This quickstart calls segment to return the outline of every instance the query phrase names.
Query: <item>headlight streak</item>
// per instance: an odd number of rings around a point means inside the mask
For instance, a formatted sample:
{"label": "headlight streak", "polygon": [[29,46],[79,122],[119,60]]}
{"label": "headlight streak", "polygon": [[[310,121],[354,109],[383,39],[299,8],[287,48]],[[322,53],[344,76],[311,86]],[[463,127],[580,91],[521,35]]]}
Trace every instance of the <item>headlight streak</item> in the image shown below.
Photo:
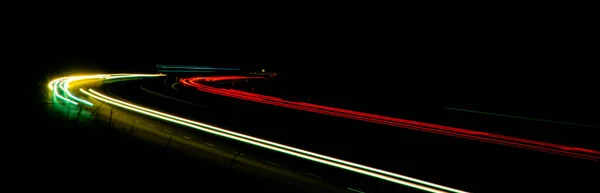
{"label": "headlight streak", "polygon": [[167,117],[188,123],[212,129],[225,133],[239,137],[264,143],[284,149],[301,153],[317,157],[323,159],[348,165],[356,167],[373,172],[395,177],[398,178],[411,181],[422,184],[453,192],[463,192],[463,191],[454,189],[436,184],[424,181],[410,177],[374,168],[350,162],[319,154],[288,146],[254,137],[239,133],[227,130],[217,127],[202,123],[197,122],[183,118],[160,112],[150,109],[131,104],[107,97],[90,89],[90,93],[91,92],[99,96],[104,96],[108,100],[133,108],[141,109],[148,112],[155,113]]}
{"label": "headlight streak", "polygon": [[[120,78],[146,77],[166,76],[163,74],[102,74],[100,75],[94,75],[74,76],[64,77],[55,79],[49,82],[48,88],[53,91],[53,95],[63,100],[75,105],[80,104],[77,102],[83,103],[90,106],[94,106],[91,102],[75,97],[69,90],[69,83],[76,81],[88,79],[93,79],[97,78],[101,79],[103,78],[107,79]],[[63,97],[59,92],[60,89],[64,95]]]}
{"label": "headlight streak", "polygon": [[[342,117],[350,117],[354,119],[394,126],[399,126],[417,130],[476,140],[553,153],[598,161],[599,157],[576,153],[567,151],[574,151],[600,155],[599,151],[529,140],[483,132],[474,131],[406,120],[401,123],[396,118],[352,111],[307,103],[286,101],[282,99],[241,91],[213,88],[202,84],[202,91],[264,103]],[[205,124],[157,111],[114,99],[90,89],[86,90],[79,88],[81,92],[93,98],[122,108],[149,116],[186,126],[216,135],[232,139],[260,147],[343,169],[395,183],[430,192],[466,192],[455,189],[370,167],[287,146]],[[92,106],[92,103],[76,97],[69,91],[69,83],[81,80],[97,78],[106,79],[164,76],[164,74],[153,75],[145,74],[105,74],[107,75],[75,76],[58,78],[49,82],[47,86],[52,91],[54,96],[75,105],[82,103]],[[196,87],[201,85],[192,81],[203,79],[210,82],[230,79],[226,77],[207,77],[205,78],[197,78],[179,79],[182,83]],[[235,79],[261,78],[263,77],[235,77]],[[501,139],[488,138],[497,136],[505,137]]]}
{"label": "headlight streak", "polygon": [[[93,106],[93,104],[89,102],[78,98],[74,96],[70,93],[68,89],[69,87],[69,83],[75,80],[73,79],[69,79],[65,81],[64,80],[61,87],[63,91],[64,94],[65,92],[68,97],[80,102],[86,104],[90,106]],[[81,80],[80,78],[79,80]]]}
{"label": "headlight streak", "polygon": [[[597,161],[600,159],[600,152],[593,150],[548,143],[506,136],[490,133],[474,131],[426,123],[400,119],[365,113],[307,103],[286,101],[279,98],[267,96],[241,91],[215,88],[193,82],[197,80],[215,81],[222,80],[242,79],[245,77],[233,76],[226,76],[224,77],[201,77],[182,79],[179,81],[187,85],[195,87],[202,91],[247,100],[306,111],[359,120],[388,125],[435,133],[493,143],[534,150],[568,156]],[[576,152],[592,153],[597,155],[589,155]],[[246,77],[249,78],[257,78],[255,77]]]}
{"label": "headlight streak", "polygon": [[[321,163],[340,168],[370,176],[384,180],[431,192],[465,192],[463,191],[454,189],[389,172],[353,163],[306,151],[294,148],[249,136],[233,132],[216,127],[196,122],[160,112],[126,103],[105,96],[90,89],[94,94],[92,94],[80,88],[81,92],[99,100],[131,110],[147,115],[187,126],[207,132],[245,142],[254,145]],[[61,96],[58,92],[62,88],[64,92],[68,92],[68,83],[79,80],[95,78],[103,78],[107,79],[120,78],[135,77],[140,75],[124,74],[117,75],[103,75],[80,77],[67,77],[54,80],[49,83],[50,87],[58,97],[77,105],[77,103]],[[149,75],[152,76],[162,76],[160,75]]]}
{"label": "headlight streak", "polygon": [[54,96],[55,96],[72,104],[77,105],[78,105],[78,103],[71,100],[62,96],[59,94],[59,90],[58,85],[64,80],[60,80],[62,81],[59,81],[55,83],[54,84],[53,88]]}
{"label": "headlight streak", "polygon": [[64,78],[58,78],[53,80],[48,83],[48,87],[50,90],[54,90],[55,84],[56,84],[60,81],[66,78],[67,77],[62,77]]}
{"label": "headlight streak", "polygon": [[[321,163],[340,168],[359,173],[395,183],[404,185],[426,191],[431,192],[459,192],[464,193],[465,191],[458,190],[451,188],[400,175],[396,174],[394,176],[402,179],[398,179],[394,178],[377,173],[357,168],[356,165],[369,168],[373,170],[374,168],[368,167],[310,152],[294,148],[268,141],[237,133],[201,123],[189,120],[153,110],[114,99],[101,94],[90,88],[88,92],[80,88],[81,92],[94,98],[101,101],[129,110],[182,125],[224,137],[236,140],[272,150],[302,158]],[[321,157],[330,159],[342,163],[338,163],[321,158]],[[288,150],[288,149],[293,149],[297,152]],[[385,173],[393,174],[390,171]],[[442,190],[430,188],[434,187]],[[404,181],[406,180],[409,180],[413,182]],[[427,185],[431,187],[422,186]]]}

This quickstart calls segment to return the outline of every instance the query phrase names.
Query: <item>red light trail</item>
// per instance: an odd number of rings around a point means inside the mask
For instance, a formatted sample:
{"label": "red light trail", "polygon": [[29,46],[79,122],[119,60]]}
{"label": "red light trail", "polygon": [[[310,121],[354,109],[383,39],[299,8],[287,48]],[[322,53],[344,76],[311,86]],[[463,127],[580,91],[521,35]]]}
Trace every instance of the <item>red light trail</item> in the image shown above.
{"label": "red light trail", "polygon": [[490,133],[469,130],[427,123],[408,120],[355,111],[301,102],[297,102],[287,101],[276,97],[268,96],[236,90],[216,88],[198,83],[196,81],[214,82],[218,81],[248,79],[260,79],[265,77],[226,76],[220,76],[218,77],[203,77],[183,78],[179,81],[186,85],[194,87],[201,91],[219,95],[252,101],[267,104],[294,109],[334,116],[386,125],[439,134],[474,140],[491,143],[504,145],[539,151],[590,160],[596,161],[600,161],[600,151],[531,140]]}

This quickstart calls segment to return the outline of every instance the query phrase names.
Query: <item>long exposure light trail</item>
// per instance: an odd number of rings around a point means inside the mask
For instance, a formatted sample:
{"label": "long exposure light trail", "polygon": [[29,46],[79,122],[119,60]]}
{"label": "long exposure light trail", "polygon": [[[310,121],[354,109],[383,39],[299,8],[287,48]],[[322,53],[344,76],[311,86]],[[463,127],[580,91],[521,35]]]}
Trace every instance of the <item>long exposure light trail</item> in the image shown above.
{"label": "long exposure light trail", "polygon": [[[377,178],[411,187],[430,192],[466,192],[443,186],[397,174],[387,176],[394,173],[378,170],[378,171],[389,174],[385,175],[355,167],[356,166],[366,167],[361,165],[329,157],[311,152],[260,139],[201,123],[160,112],[115,99],[99,93],[92,89],[84,90],[80,88],[81,92],[103,102],[146,115],[175,123],[224,137],[232,139],[254,145],[298,157],[325,164],[347,170],[359,173]],[[371,170],[377,170],[373,168],[368,167]],[[294,149],[294,152],[288,149]]]}
{"label": "long exposure light trail", "polygon": [[52,89],[53,91],[53,95],[65,101],[70,103],[71,104],[78,105],[78,103],[69,99],[65,97],[60,95],[59,91],[59,87],[58,85],[64,80],[60,80],[55,82],[54,81]]}
{"label": "long exposure light trail", "polygon": [[[485,138],[486,137],[477,136],[475,135],[480,135],[484,136],[488,133],[481,132],[471,131],[467,134],[451,132],[451,131],[438,130],[425,127],[406,124],[398,123],[382,120],[368,118],[357,116],[347,115],[343,115],[343,117],[372,122],[382,124],[406,128],[440,134],[471,139],[474,140],[518,147],[528,149],[541,151],[580,158],[585,159],[595,160],[595,157],[587,155],[563,151],[550,148],[539,147],[535,146],[529,146],[523,145],[519,143]],[[262,103],[275,105],[313,112],[335,116],[341,116],[331,112],[315,109],[309,108],[304,108],[295,106],[291,106],[284,104],[279,104],[274,102],[282,99],[275,100],[270,98],[262,98],[267,100],[256,101]],[[230,90],[218,89],[214,92],[228,92]],[[246,96],[239,96],[239,98],[249,100],[254,100],[251,98],[246,98]]]}
{"label": "long exposure light trail", "polygon": [[[448,131],[431,129],[426,127],[418,126],[387,121],[368,118],[356,116],[348,115],[344,115],[344,117],[359,120],[372,122],[382,124],[393,126],[402,127],[439,134],[441,134],[458,137],[466,138],[479,141],[488,142],[492,142],[498,144],[506,145],[528,149],[541,151],[585,159],[590,159],[594,161],[595,157],[577,153],[567,152],[550,148],[539,147],[535,146],[528,146],[520,144],[515,142],[498,140],[494,139],[490,139],[476,135],[484,136],[488,134],[483,132],[469,131],[469,134],[457,133]],[[283,104],[279,104],[268,100],[274,100],[267,98],[267,101],[256,101],[258,102],[292,108],[329,115],[336,116],[340,116],[337,114],[326,111],[323,111],[315,109],[291,106]],[[253,100],[243,96],[238,97],[242,99]],[[219,89],[215,92],[219,92],[225,89]]]}
{"label": "long exposure light trail", "polygon": [[360,112],[300,102],[293,102],[274,97],[267,96],[241,91],[215,88],[194,82],[200,80],[212,82],[216,81],[255,78],[263,78],[261,77],[225,76],[223,77],[203,77],[187,78],[179,80],[184,84],[195,87],[199,90],[215,94],[237,98],[273,105],[312,112],[364,121],[428,132],[481,141],[485,142],[505,145],[556,154],[597,161],[600,160],[600,152],[588,149],[536,141],[484,132],[475,131],[432,124],[395,118]]}
{"label": "long exposure light trail", "polygon": [[[124,74],[109,74],[91,75],[73,76],[58,78],[51,81],[47,85],[49,89],[53,91],[53,95],[65,101],[75,105],[79,105],[79,103],[83,103],[90,106],[94,106],[91,102],[84,100],[74,96],[69,90],[69,85],[71,82],[83,80],[94,79],[103,79],[126,78],[151,77],[162,76],[166,76],[163,74],[128,74],[122,73]],[[62,90],[63,95],[59,94]]]}
{"label": "long exposure light trail", "polygon": [[[91,89],[87,91],[80,87],[79,91],[97,100],[149,116],[157,118],[203,131],[224,137],[254,145],[290,155],[358,173],[387,181],[430,192],[466,192],[463,191],[428,182],[386,171],[377,169],[311,152],[291,147],[273,142],[231,131],[164,113],[108,97]],[[82,80],[97,79],[129,78],[134,77],[163,76],[162,74],[156,75],[120,74],[114,74],[110,75],[77,76],[60,78],[52,81],[48,84],[48,88],[53,91],[54,95],[64,100],[77,105],[78,103],[62,96],[59,92],[61,89],[65,96],[87,102],[92,103],[76,97],[69,91],[69,83]]]}

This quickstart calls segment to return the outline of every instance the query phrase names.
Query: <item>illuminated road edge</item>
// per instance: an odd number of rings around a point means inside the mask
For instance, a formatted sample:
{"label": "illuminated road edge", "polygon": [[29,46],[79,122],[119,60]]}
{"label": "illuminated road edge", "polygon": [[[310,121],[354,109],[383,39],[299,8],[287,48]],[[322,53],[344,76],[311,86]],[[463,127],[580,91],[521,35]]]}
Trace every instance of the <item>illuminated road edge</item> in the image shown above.
{"label": "illuminated road edge", "polygon": [[[160,112],[115,99],[101,94],[91,89],[85,90],[81,87],[79,90],[83,93],[98,100],[132,111],[181,125],[242,142],[265,148],[297,157],[358,173],[391,182],[430,192],[442,193],[443,192],[459,192],[464,193],[465,191],[455,189],[432,183],[374,168],[342,160],[299,149],[257,138],[234,132],[213,126]],[[69,88],[68,83],[79,80],[90,79],[104,79],[123,78],[153,76],[165,76],[161,74],[157,75],[122,74],[106,75],[78,76],[55,79],[48,84],[49,88],[54,91],[54,95],[77,106],[78,103],[68,98],[71,98],[91,106],[92,104],[87,101],[78,98],[72,95],[68,90]],[[59,95],[59,89],[63,91],[63,95]]]}

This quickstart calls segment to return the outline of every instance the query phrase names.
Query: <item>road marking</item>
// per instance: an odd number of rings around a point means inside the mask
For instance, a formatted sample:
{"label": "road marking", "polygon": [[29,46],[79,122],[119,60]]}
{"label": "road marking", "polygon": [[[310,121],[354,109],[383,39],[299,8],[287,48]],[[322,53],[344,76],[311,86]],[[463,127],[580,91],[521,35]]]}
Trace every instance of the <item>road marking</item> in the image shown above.
{"label": "road marking", "polygon": [[321,179],[323,177],[310,173],[306,173],[307,175],[317,178]]}
{"label": "road marking", "polygon": [[183,136],[183,138],[190,140],[191,140],[193,139],[187,136]]}
{"label": "road marking", "polygon": [[347,188],[348,190],[361,193],[365,193],[365,192],[354,189],[350,188]]}
{"label": "road marking", "polygon": [[141,122],[139,120],[135,120],[137,122]]}
{"label": "road marking", "polygon": [[213,147],[217,147],[215,145],[208,143],[204,143],[207,145]]}
{"label": "road marking", "polygon": [[147,125],[154,128],[155,126],[149,124]]}
{"label": "road marking", "polygon": [[168,133],[173,133],[169,130],[165,130],[167,129],[163,130]]}
{"label": "road marking", "polygon": [[264,162],[275,166],[279,166],[279,164],[271,162],[264,160]]}

